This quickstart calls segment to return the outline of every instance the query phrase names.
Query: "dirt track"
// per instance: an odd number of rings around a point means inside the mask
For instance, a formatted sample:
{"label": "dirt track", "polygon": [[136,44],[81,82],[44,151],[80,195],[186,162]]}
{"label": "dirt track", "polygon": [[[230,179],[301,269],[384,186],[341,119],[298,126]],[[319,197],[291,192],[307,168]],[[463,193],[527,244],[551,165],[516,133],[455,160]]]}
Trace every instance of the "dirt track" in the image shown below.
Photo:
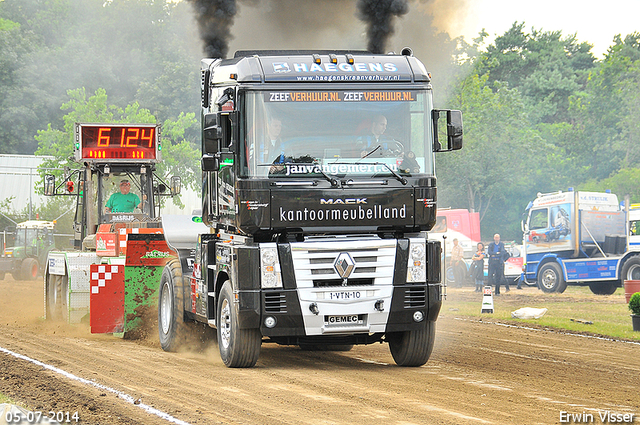
{"label": "dirt track", "polygon": [[[445,307],[438,322],[437,341],[431,360],[422,368],[400,368],[394,365],[387,345],[358,346],[346,353],[307,352],[295,348],[264,344],[257,366],[251,369],[228,369],[221,362],[214,344],[203,352],[166,353],[161,350],[154,335],[142,340],[123,340],[107,335],[92,335],[87,325],[68,326],[43,322],[42,282],[16,282],[7,277],[0,285],[0,348],[26,356],[106,387],[100,388],[79,382],[5,352],[0,352],[0,392],[34,410],[79,412],[80,424],[169,424],[169,420],[143,409],[151,407],[172,418],[192,424],[508,424],[560,424],[561,411],[573,414],[592,413],[595,423],[601,423],[598,412],[633,413],[635,422],[640,424],[640,345],[589,338],[460,319]],[[537,289],[527,288],[517,295],[536,297]],[[120,397],[111,390],[121,391]]]}

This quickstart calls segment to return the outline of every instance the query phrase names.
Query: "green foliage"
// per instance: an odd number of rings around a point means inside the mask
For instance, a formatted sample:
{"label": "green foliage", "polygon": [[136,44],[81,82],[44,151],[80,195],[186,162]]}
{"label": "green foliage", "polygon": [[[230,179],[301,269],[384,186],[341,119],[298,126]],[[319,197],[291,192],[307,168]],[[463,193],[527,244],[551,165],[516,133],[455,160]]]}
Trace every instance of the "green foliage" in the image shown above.
{"label": "green foliage", "polygon": [[58,176],[62,175],[61,167],[78,168],[73,158],[73,148],[75,123],[155,123],[155,119],[148,110],[140,108],[137,102],[127,106],[124,110],[114,105],[108,105],[107,92],[103,89],[98,89],[93,96],[87,97],[86,90],[82,88],[68,91],[69,100],[62,104],[61,110],[70,111],[63,117],[64,129],[60,130],[54,129],[50,123],[47,130],[39,130],[36,139],[39,143],[35,155],[50,156],[54,158],[44,160],[40,168],[42,175],[47,174],[46,170],[54,170],[52,173]]}
{"label": "green foliage", "polygon": [[638,90],[640,83],[640,32],[626,36],[623,42],[618,36],[615,45],[610,48],[605,58],[591,73],[584,91],[576,93],[571,99],[571,108],[575,141],[574,147],[571,153],[576,163],[584,172],[579,177],[585,179],[605,179],[622,168],[633,167],[640,161],[640,94]]}
{"label": "green foliage", "polygon": [[640,168],[624,168],[615,172],[608,178],[600,180],[592,179],[579,186],[580,190],[595,191],[600,191],[611,190],[611,192],[616,194],[620,197],[629,196],[632,203],[636,203],[640,202],[640,185],[638,185],[638,181],[640,181]]}
{"label": "green foliage", "polygon": [[490,82],[500,81],[508,84],[509,88],[516,88],[523,94],[523,98],[529,109],[529,118],[533,124],[541,122],[552,123],[568,120],[569,97],[585,85],[589,69],[593,68],[595,59],[590,51],[591,47],[588,43],[579,43],[574,35],[563,38],[561,31],[549,31],[545,32],[534,29],[529,33],[524,32],[524,23],[515,22],[505,34],[497,37],[495,41],[479,59],[477,65],[477,72],[481,74],[488,73]]}
{"label": "green foliage", "polygon": [[200,44],[194,41],[191,4],[187,2],[132,0],[4,0],[0,2],[0,152],[32,154],[38,147],[34,139],[38,131],[46,131],[49,123],[54,128],[61,128],[63,124],[59,106],[68,99],[68,91],[84,87],[91,93],[102,87],[109,93],[113,103],[123,108],[136,102],[163,122],[170,119],[175,120],[182,113],[197,112],[199,108],[199,76]]}
{"label": "green foliage", "polygon": [[628,307],[632,314],[636,315],[640,315],[640,292],[636,292],[631,296]]}
{"label": "green foliage", "polygon": [[158,166],[158,173],[164,178],[168,178],[174,175],[181,176],[184,185],[194,190],[199,191],[199,182],[201,173],[200,168],[200,150],[191,142],[185,139],[185,136],[191,128],[198,127],[198,122],[195,118],[195,114],[191,113],[186,114],[182,113],[176,121],[166,120],[162,127],[163,144],[162,147],[162,157],[163,161]]}
{"label": "green foliage", "polygon": [[[496,82],[492,86],[488,85],[488,75],[472,74],[462,81],[450,105],[463,111],[465,129],[463,150],[437,156],[440,192],[440,205],[470,209],[479,212],[484,228],[504,225],[504,209],[497,215],[495,205],[513,204],[513,195],[521,194],[531,172],[527,159],[532,156],[545,157],[545,149],[552,150],[528,124],[527,111],[519,91],[509,88],[503,83]],[[513,228],[505,238],[516,239],[517,228]],[[518,224],[518,212],[513,223]],[[505,228],[495,230],[504,234]],[[521,202],[526,205],[524,198]]]}
{"label": "green foliage", "polygon": [[619,196],[630,195],[634,203],[639,200],[637,164],[640,158],[640,33],[618,37],[603,61],[595,61],[589,44],[578,42],[575,36],[563,36],[560,31],[543,32],[533,29],[528,34],[524,29],[524,23],[516,23],[483,52],[478,46],[465,46],[471,57],[465,61],[464,66],[472,65],[466,78],[460,80],[448,107],[463,109],[465,128],[465,145],[463,151],[437,157],[439,180],[439,205],[473,209],[480,212],[482,234],[502,233],[505,239],[520,239],[519,223],[523,209],[537,192],[549,192],[570,187],[599,191],[610,189]]}
{"label": "green foliage", "polygon": [[[78,165],[73,158],[75,123],[155,123],[156,119],[147,109],[141,108],[137,101],[122,109],[109,103],[105,89],[98,89],[94,95],[88,97],[84,88],[69,91],[69,100],[63,104],[61,109],[69,112],[63,117],[64,130],[54,129],[50,123],[47,129],[39,131],[36,139],[40,144],[35,154],[52,157],[44,160],[39,170],[41,177],[45,174],[53,174],[59,177],[63,176],[63,168],[77,169]],[[162,162],[157,165],[157,173],[162,179],[175,175],[181,176],[184,186],[196,189],[200,173],[199,165],[200,151],[191,141],[185,139],[185,135],[198,125],[194,113],[181,113],[176,120],[167,119],[164,123],[161,132]],[[42,180],[35,185],[42,188]]]}
{"label": "green foliage", "polygon": [[[617,36],[604,59],[596,62],[590,45],[560,31],[527,30],[524,23],[517,22],[487,46],[484,30],[470,43],[441,34],[412,33],[410,45],[424,44],[422,58],[434,75],[436,106],[458,108],[464,111],[465,145],[462,151],[437,156],[438,167],[439,205],[474,209],[481,213],[483,234],[503,233],[505,239],[520,239],[518,224],[525,205],[539,192],[549,192],[571,186],[596,190],[608,188],[620,196],[629,194],[636,203],[640,198],[637,188],[640,148],[640,33]],[[179,174],[187,187],[198,189],[199,173],[199,77],[200,45],[193,30],[192,2],[159,0],[0,0],[0,153],[34,153],[54,157],[42,166],[48,168],[77,167],[71,158],[74,122],[115,122],[162,123],[163,163],[158,166],[158,173],[164,180]]]}

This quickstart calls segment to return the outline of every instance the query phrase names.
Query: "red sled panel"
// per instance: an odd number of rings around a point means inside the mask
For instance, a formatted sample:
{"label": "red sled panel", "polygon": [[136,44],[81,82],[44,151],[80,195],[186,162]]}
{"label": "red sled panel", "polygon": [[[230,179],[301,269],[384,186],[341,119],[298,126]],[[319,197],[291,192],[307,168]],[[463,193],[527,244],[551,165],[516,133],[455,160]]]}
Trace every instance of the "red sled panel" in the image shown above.
{"label": "red sled panel", "polygon": [[92,333],[115,333],[124,332],[124,265],[94,264],[90,266],[90,324]]}

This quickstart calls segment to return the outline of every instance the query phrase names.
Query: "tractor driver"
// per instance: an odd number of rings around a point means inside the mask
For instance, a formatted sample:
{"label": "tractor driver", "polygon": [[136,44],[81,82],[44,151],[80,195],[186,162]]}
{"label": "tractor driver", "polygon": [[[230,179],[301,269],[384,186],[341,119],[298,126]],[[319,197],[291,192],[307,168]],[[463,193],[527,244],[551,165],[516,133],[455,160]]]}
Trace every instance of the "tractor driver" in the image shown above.
{"label": "tractor driver", "polygon": [[131,213],[136,207],[141,209],[142,203],[136,194],[130,192],[131,183],[127,180],[122,180],[120,183],[120,192],[113,193],[106,204],[105,211],[107,213]]}

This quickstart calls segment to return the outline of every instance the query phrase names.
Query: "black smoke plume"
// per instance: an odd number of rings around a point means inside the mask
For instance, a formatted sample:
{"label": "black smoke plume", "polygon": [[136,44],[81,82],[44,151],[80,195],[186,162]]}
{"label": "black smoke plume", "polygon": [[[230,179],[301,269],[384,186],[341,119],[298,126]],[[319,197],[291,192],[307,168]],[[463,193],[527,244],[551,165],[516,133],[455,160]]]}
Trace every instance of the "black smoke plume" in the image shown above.
{"label": "black smoke plume", "polygon": [[358,17],[366,23],[366,29],[368,41],[368,50],[373,53],[379,54],[384,52],[388,38],[394,33],[393,24],[393,20],[395,16],[402,16],[408,12],[408,0],[358,0],[357,7],[358,13]]}
{"label": "black smoke plume", "polygon": [[237,11],[236,0],[190,0],[193,6],[194,11],[199,28],[201,38],[204,44],[204,53],[206,57],[215,58],[225,58],[228,51],[228,44],[231,38],[231,28]]}

